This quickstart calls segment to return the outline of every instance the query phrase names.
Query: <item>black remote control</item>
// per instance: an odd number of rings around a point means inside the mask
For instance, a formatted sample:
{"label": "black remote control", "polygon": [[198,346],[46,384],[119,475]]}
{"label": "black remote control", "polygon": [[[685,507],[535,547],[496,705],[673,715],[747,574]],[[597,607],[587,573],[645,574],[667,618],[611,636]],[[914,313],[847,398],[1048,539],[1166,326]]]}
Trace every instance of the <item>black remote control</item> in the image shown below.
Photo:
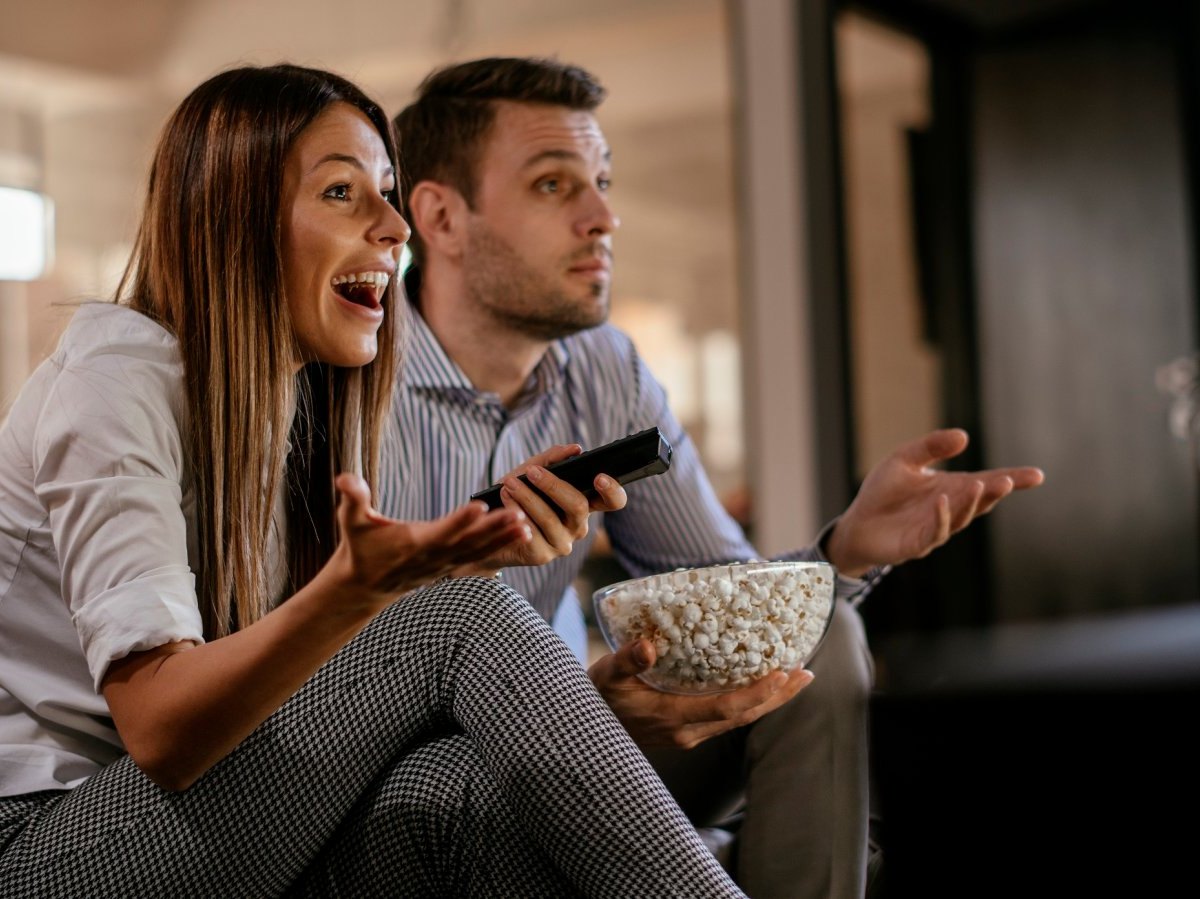
{"label": "black remote control", "polygon": [[[670,465],[672,448],[656,426],[545,467],[548,471],[570,484],[591,500],[596,494],[593,484],[596,476],[603,473],[625,485],[642,478],[667,471]],[[501,509],[500,484],[495,484],[473,495],[471,500],[482,500],[492,509]],[[531,484],[526,475],[519,478],[553,506],[553,501]]]}

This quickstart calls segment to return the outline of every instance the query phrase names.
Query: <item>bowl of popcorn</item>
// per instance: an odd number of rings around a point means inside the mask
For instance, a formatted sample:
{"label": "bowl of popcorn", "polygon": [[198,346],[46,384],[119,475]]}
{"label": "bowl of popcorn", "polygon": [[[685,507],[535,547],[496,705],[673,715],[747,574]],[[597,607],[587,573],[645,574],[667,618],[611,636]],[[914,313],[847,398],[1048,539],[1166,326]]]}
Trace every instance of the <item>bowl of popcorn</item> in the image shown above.
{"label": "bowl of popcorn", "polygon": [[593,608],[602,635],[612,650],[643,638],[654,644],[657,660],[653,667],[639,676],[647,684],[665,692],[688,694],[726,692],[745,686],[777,670],[786,672],[809,662],[826,633],[834,609],[834,573],[831,565],[823,562],[749,562],[674,571],[616,583],[593,593]]}

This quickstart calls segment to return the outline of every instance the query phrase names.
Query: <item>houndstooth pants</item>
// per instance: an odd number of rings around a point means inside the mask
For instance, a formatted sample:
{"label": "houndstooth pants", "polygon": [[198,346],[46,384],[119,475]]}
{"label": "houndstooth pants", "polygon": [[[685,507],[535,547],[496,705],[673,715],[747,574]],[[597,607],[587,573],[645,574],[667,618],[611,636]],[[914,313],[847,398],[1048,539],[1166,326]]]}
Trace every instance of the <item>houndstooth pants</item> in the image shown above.
{"label": "houndstooth pants", "polygon": [[740,896],[567,649],[522,597],[494,581],[466,579],[448,582],[407,597],[384,612],[237,748],[185,792],[166,792],[149,781],[126,756],[70,791],[0,799],[0,897],[521,896]]}

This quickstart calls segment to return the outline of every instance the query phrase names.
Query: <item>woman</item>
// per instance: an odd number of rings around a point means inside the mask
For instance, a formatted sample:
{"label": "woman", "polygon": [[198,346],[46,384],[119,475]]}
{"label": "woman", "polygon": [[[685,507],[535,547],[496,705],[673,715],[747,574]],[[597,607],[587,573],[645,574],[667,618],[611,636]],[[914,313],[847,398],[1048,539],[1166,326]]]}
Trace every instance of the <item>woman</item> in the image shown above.
{"label": "woman", "polygon": [[53,357],[33,374],[0,433],[0,895],[374,895],[460,893],[511,895],[738,895],[561,643],[520,598],[493,580],[467,578],[400,595],[439,576],[485,571],[531,538],[519,513],[468,506],[429,524],[392,522],[370,508],[370,488],[395,365],[392,275],[408,230],[397,212],[395,152],[385,117],[355,86],[325,72],[281,66],[230,71],[207,81],[180,105],[160,140],[133,261],[121,289],[126,305],[94,304],[80,309]]}

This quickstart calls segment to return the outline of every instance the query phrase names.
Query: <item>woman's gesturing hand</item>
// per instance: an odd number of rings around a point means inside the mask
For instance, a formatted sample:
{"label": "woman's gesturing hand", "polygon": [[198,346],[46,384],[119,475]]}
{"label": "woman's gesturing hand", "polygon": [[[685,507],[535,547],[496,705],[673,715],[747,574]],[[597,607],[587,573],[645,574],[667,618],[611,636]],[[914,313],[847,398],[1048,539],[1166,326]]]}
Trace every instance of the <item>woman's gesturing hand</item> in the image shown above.
{"label": "woman's gesturing hand", "polygon": [[533,534],[523,513],[512,509],[489,511],[482,502],[471,502],[438,519],[425,522],[394,521],[372,508],[369,488],[361,477],[342,473],[335,481],[340,496],[337,513],[340,538],[331,563],[348,586],[372,604],[385,605],[401,594],[460,568],[493,556],[501,550],[530,542]]}

